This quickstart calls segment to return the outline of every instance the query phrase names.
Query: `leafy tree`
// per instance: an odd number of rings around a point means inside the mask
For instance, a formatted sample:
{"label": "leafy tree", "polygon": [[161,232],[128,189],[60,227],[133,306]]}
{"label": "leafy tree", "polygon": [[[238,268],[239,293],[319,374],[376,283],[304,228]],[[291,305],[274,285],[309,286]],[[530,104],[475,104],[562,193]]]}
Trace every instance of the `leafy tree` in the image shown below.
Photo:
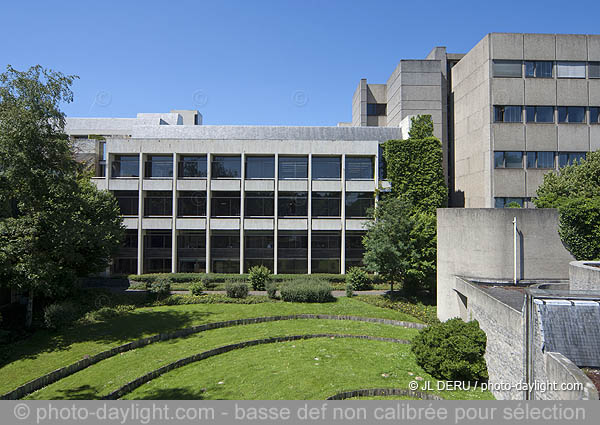
{"label": "leafy tree", "polygon": [[66,295],[77,277],[100,271],[107,266],[110,258],[118,248],[123,236],[123,227],[116,201],[110,193],[98,190],[74,159],[70,142],[64,131],[65,117],[59,108],[59,103],[73,101],[70,86],[76,77],[45,69],[38,65],[25,72],[17,71],[8,65],[6,73],[0,74],[0,285],[28,292],[27,326],[31,325],[34,295],[59,296]]}
{"label": "leafy tree", "polygon": [[411,127],[409,131],[409,138],[412,139],[420,140],[432,137],[434,137],[434,128],[432,119],[431,115],[419,115],[411,117]]}
{"label": "leafy tree", "polygon": [[512,201],[506,205],[506,208],[522,208],[520,204],[518,202]]}
{"label": "leafy tree", "polygon": [[558,174],[552,173],[545,174],[543,183],[538,187],[537,196],[533,201],[537,208],[559,208],[559,234],[563,242],[572,254],[579,260],[595,260],[600,259],[600,151],[587,153],[587,158],[578,163],[561,168]]}

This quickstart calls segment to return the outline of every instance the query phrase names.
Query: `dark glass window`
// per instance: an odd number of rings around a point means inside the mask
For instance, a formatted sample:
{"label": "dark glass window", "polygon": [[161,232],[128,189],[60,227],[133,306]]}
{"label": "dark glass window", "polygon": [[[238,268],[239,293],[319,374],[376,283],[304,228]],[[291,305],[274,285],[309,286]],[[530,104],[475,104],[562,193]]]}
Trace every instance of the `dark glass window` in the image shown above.
{"label": "dark glass window", "polygon": [[207,178],[207,158],[205,155],[199,156],[189,156],[181,156],[178,165],[178,174],[179,178]]}
{"label": "dark glass window", "polygon": [[559,152],[558,157],[559,167],[561,168],[568,165],[573,165],[575,162],[580,163],[582,159],[585,159],[587,153],[581,152]]}
{"label": "dark glass window", "polygon": [[246,156],[245,159],[245,169],[246,179],[270,179],[274,178],[275,170],[275,160],[274,156]]}
{"label": "dark glass window", "polygon": [[115,196],[121,212],[121,215],[128,216],[138,216],[139,199],[139,195],[138,191],[113,191],[113,195]]}
{"label": "dark glass window", "polygon": [[137,256],[135,257],[127,258],[119,257],[115,257],[113,260],[111,270],[113,275],[122,275],[137,274]]}
{"label": "dark glass window", "polygon": [[273,273],[274,257],[274,235],[272,231],[246,231],[244,236],[245,242],[244,250],[245,249],[245,269],[246,271],[251,267],[258,265],[264,265]]}
{"label": "dark glass window", "polygon": [[279,156],[279,179],[306,179],[308,176],[308,157],[302,156],[303,157],[295,156]]}
{"label": "dark glass window", "polygon": [[526,114],[526,122],[549,123],[554,123],[554,107],[550,106],[525,106]]}
{"label": "dark glass window", "polygon": [[385,116],[386,114],[387,104],[383,103],[367,103],[367,115],[370,116]]}
{"label": "dark glass window", "polygon": [[96,171],[96,177],[106,177],[106,161],[107,157],[106,148],[106,141],[98,141],[98,159]]}
{"label": "dark glass window", "polygon": [[274,217],[274,192],[265,192],[245,191],[245,216],[252,217],[261,217],[263,216]]}
{"label": "dark glass window", "polygon": [[378,156],[379,180],[383,180],[387,179],[387,164],[385,160],[384,153],[384,149],[383,145],[380,144],[378,148]]}
{"label": "dark glass window", "polygon": [[286,231],[278,231],[278,273],[296,273],[305,274],[308,270],[308,235],[306,231],[302,232]]}
{"label": "dark glass window", "polygon": [[346,157],[346,163],[345,176],[346,180],[369,180],[374,178],[374,157]]}
{"label": "dark glass window", "polygon": [[240,236],[238,231],[213,231],[211,235],[211,264],[213,273],[239,273]]}
{"label": "dark glass window", "polygon": [[522,77],[522,61],[498,60],[494,60],[492,64],[493,76],[496,77]]}
{"label": "dark glass window", "polygon": [[145,196],[144,205],[144,216],[172,216],[172,192],[168,191],[147,191]]}
{"label": "dark glass window", "polygon": [[518,204],[522,209],[525,205],[525,203],[530,201],[530,198],[514,197],[496,197],[495,199],[494,197],[495,203],[495,208],[504,208],[511,204],[511,203],[515,203]]}
{"label": "dark glass window", "polygon": [[320,157],[312,156],[312,180],[322,179],[339,180],[341,177],[341,157]]}
{"label": "dark glass window", "polygon": [[362,231],[346,231],[345,250],[345,254],[346,272],[351,267],[358,267],[363,266],[363,257],[365,249],[362,243],[362,240],[366,232]]}
{"label": "dark glass window", "polygon": [[144,273],[167,273],[171,272],[172,244],[172,235],[170,231],[158,230],[147,230],[144,239]]}
{"label": "dark glass window", "polygon": [[494,106],[494,121],[497,122],[517,122],[517,123],[522,121],[522,106]]}
{"label": "dark glass window", "polygon": [[591,78],[600,78],[600,62],[589,62],[588,67],[589,65],[588,77]]}
{"label": "dark glass window", "polygon": [[241,156],[212,156],[212,178],[241,178]]}
{"label": "dark glass window", "polygon": [[355,217],[362,218],[369,217],[368,213],[368,209],[374,207],[374,194],[371,192],[346,192],[345,208],[346,210],[346,217],[350,218]]}
{"label": "dark glass window", "polygon": [[201,217],[206,216],[206,191],[180,191],[178,194],[178,206],[177,215],[182,217],[189,216],[199,216]]}
{"label": "dark glass window", "polygon": [[137,230],[127,229],[125,233],[124,241],[113,259],[111,269],[113,274],[136,274],[137,272],[138,237]]}
{"label": "dark glass window", "polygon": [[558,106],[558,123],[585,123],[585,107],[573,106]]}
{"label": "dark glass window", "polygon": [[554,152],[527,152],[527,168],[532,168],[554,169]]}
{"label": "dark glass window", "polygon": [[206,235],[205,231],[180,231],[177,237],[177,239],[178,272],[189,273],[202,273],[206,272]]}
{"label": "dark glass window", "polygon": [[590,114],[590,124],[596,124],[600,123],[600,119],[599,121],[600,115],[600,107],[591,107],[589,108]]}
{"label": "dark glass window", "polygon": [[115,178],[118,177],[139,177],[139,156],[116,155],[115,156],[112,162],[111,171],[111,177]]}
{"label": "dark glass window", "polygon": [[525,76],[531,78],[531,77],[538,78],[552,78],[553,61],[525,61]]}
{"label": "dark glass window", "polygon": [[340,273],[341,238],[341,232],[317,231],[313,231],[311,241],[312,256],[311,257],[311,269],[312,273]]}
{"label": "dark glass window", "polygon": [[500,151],[498,152],[494,152],[494,168],[523,168],[523,152],[509,151]]}
{"label": "dark glass window", "polygon": [[160,155],[149,155],[145,163],[145,178],[173,178],[173,160],[172,156]]}
{"label": "dark glass window", "polygon": [[215,191],[211,193],[211,216],[215,217],[219,217],[240,216],[240,191]]}
{"label": "dark glass window", "polygon": [[315,217],[339,217],[341,210],[341,192],[312,192],[312,215]]}
{"label": "dark glass window", "polygon": [[304,217],[308,216],[307,201],[307,192],[279,192],[278,205],[278,217],[293,217],[295,216]]}

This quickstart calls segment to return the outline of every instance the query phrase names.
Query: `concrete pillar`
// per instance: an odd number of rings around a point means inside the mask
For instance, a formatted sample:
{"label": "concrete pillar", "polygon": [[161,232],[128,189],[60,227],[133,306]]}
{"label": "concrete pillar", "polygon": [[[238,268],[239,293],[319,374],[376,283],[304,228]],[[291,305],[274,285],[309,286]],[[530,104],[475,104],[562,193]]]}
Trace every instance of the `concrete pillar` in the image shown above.
{"label": "concrete pillar", "polygon": [[241,165],[240,188],[240,248],[240,274],[244,274],[244,252],[245,248],[244,237],[244,226],[245,204],[245,154],[246,153],[242,152],[241,157]]}
{"label": "concrete pillar", "polygon": [[177,237],[176,222],[178,202],[177,201],[177,166],[178,154],[174,153],[173,156],[173,167],[172,190],[172,245],[172,261],[171,272],[176,273],[178,268],[177,249]]}
{"label": "concrete pillar", "polygon": [[144,206],[143,199],[143,182],[144,160],[144,154],[140,152],[139,155],[139,166],[138,189],[138,255],[137,274],[143,274],[144,247],[143,218],[143,211]]}
{"label": "concrete pillar", "polygon": [[211,266],[210,259],[211,261],[210,250],[211,245],[210,242],[210,226],[211,204],[211,183],[212,173],[211,160],[212,154],[207,153],[207,171],[206,190],[206,194],[207,198],[206,205],[207,208],[205,221],[206,225],[206,265],[206,273],[211,273]]}
{"label": "concrete pillar", "polygon": [[308,240],[308,260],[307,268],[308,274],[312,274],[312,153],[309,153],[308,158],[308,182],[307,186],[308,190],[307,197],[307,218]]}
{"label": "concrete pillar", "polygon": [[342,184],[341,201],[341,219],[342,223],[341,230],[341,242],[340,265],[340,270],[341,274],[345,274],[346,265],[346,253],[345,249],[346,233],[346,214],[345,210],[346,200],[346,193],[345,170],[345,154],[342,154],[341,163],[341,180]]}
{"label": "concrete pillar", "polygon": [[276,152],[274,162],[275,160],[274,186],[274,229],[273,233],[274,237],[274,258],[273,273],[278,275],[278,186],[279,188],[278,179],[278,164],[279,156]]}

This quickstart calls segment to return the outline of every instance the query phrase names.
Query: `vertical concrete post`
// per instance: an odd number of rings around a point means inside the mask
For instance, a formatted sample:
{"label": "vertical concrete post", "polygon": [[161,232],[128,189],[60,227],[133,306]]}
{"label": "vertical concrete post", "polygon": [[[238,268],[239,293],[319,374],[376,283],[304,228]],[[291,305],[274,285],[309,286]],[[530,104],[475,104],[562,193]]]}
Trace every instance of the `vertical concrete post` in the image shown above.
{"label": "vertical concrete post", "polygon": [[308,249],[307,270],[308,274],[312,274],[312,153],[309,153],[308,157],[307,188],[308,191],[307,196],[307,221],[308,243]]}
{"label": "vertical concrete post", "polygon": [[245,204],[245,154],[246,153],[242,152],[241,157],[241,165],[240,188],[240,241],[240,252],[239,259],[240,263],[239,268],[240,274],[244,274],[244,260],[245,256],[244,249],[245,251],[244,228]]}
{"label": "vertical concrete post", "polygon": [[206,190],[206,209],[207,207],[205,223],[206,243],[206,248],[205,252],[206,258],[206,273],[211,273],[211,258],[210,251],[211,247],[210,240],[210,227],[211,205],[211,189],[212,169],[211,162],[212,154],[207,153],[207,167]]}
{"label": "vertical concrete post", "polygon": [[178,204],[177,199],[177,166],[178,154],[174,152],[173,156],[172,197],[172,223],[171,227],[172,235],[172,261],[171,272],[175,274],[178,270],[177,248],[177,236],[176,219],[178,214],[177,211]]}
{"label": "vertical concrete post", "polygon": [[346,266],[346,252],[345,248],[346,242],[346,213],[345,209],[346,201],[346,193],[345,170],[345,154],[342,154],[341,161],[341,176],[340,176],[342,185],[341,200],[341,220],[342,224],[341,229],[341,253],[340,270],[341,274],[345,274]]}
{"label": "vertical concrete post", "polygon": [[143,188],[144,154],[140,152],[139,155],[139,166],[138,189],[138,255],[137,274],[143,274],[144,250],[143,212],[144,205],[143,198]]}
{"label": "vertical concrete post", "polygon": [[278,164],[279,156],[276,152],[274,162],[275,160],[274,186],[274,224],[273,228],[274,242],[274,258],[273,273],[278,275],[278,195],[279,181]]}

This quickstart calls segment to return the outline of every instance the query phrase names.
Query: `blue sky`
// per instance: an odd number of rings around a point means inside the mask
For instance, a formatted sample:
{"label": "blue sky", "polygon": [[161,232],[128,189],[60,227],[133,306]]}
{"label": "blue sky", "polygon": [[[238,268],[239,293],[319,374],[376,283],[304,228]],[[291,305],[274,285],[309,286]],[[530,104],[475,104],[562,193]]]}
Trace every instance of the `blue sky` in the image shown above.
{"label": "blue sky", "polygon": [[172,109],[200,109],[206,124],[305,125],[332,125],[351,119],[351,97],[360,78],[367,78],[370,83],[384,83],[400,59],[424,58],[435,45],[447,46],[449,52],[465,52],[490,32],[599,33],[598,16],[600,3],[589,1],[570,3],[550,1],[538,2],[508,1],[360,1],[200,1],[109,1],[87,2],[79,0],[58,2],[7,2],[2,6],[3,24],[0,28],[0,65],[3,71],[8,63],[20,70],[36,64],[81,77],[73,86],[75,101],[62,109],[70,116],[109,116],[132,117],[138,112],[167,112]]}

